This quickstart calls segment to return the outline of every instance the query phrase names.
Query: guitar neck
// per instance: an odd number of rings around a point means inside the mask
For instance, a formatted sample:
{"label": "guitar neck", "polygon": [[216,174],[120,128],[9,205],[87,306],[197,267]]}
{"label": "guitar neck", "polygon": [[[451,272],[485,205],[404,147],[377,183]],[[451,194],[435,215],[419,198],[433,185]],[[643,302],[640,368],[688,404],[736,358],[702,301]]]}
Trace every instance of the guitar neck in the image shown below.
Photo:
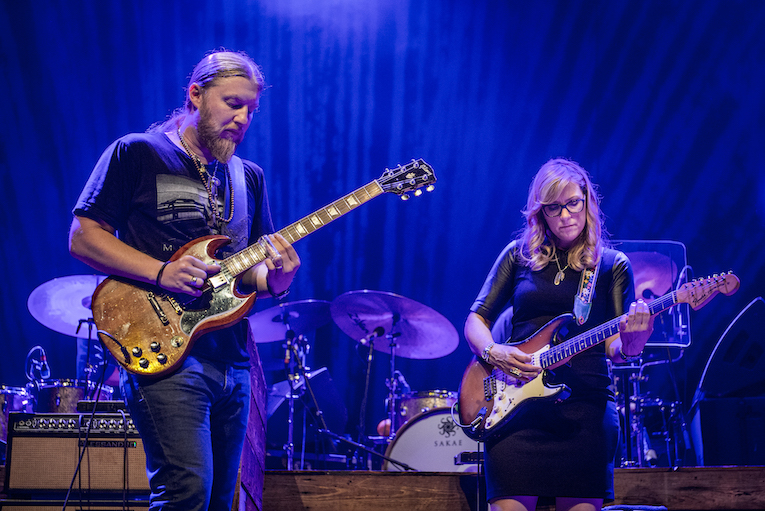
{"label": "guitar neck", "polygon": [[[543,368],[549,367],[603,342],[608,338],[619,332],[619,325],[622,315],[605,323],[552,347],[540,355],[540,363]],[[649,303],[648,305],[651,316],[658,314],[668,309],[677,303],[677,293],[673,291]]]}
{"label": "guitar neck", "polygon": [[[370,200],[385,192],[376,179],[326,206],[295,222],[277,232],[292,244]],[[269,257],[265,249],[259,242],[254,244],[220,262],[221,272],[233,279]]]}

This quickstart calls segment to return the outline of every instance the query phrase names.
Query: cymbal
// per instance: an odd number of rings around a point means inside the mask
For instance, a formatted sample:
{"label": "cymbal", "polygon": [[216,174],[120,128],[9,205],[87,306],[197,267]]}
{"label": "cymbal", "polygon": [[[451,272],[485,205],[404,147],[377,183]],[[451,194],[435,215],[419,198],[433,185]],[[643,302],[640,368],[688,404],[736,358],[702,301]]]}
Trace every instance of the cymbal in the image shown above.
{"label": "cymbal", "polygon": [[68,336],[88,338],[88,326],[85,322],[92,320],[91,297],[96,288],[106,277],[99,275],[73,275],[53,279],[42,284],[33,290],[28,299],[28,309],[34,318],[49,329]]}
{"label": "cymbal", "polygon": [[251,339],[256,343],[264,343],[285,340],[287,331],[291,329],[298,334],[303,334],[315,330],[331,321],[330,306],[328,301],[310,299],[302,301],[283,303],[263,311],[258,312],[248,317],[252,332]]}
{"label": "cymbal", "polygon": [[637,251],[626,253],[632,265],[635,284],[635,292],[636,298],[642,298],[649,302],[665,294],[671,290],[677,276],[677,267],[670,257],[656,252]]}
{"label": "cymbal", "polygon": [[[367,290],[345,292],[331,302],[331,312],[333,320],[344,333],[356,340],[364,339],[378,328],[383,328],[385,339],[379,339],[372,344],[375,350],[390,353],[390,340],[395,339],[396,344],[395,355],[412,359],[433,359],[448,355],[458,347],[459,337],[454,326],[438,312],[418,302],[393,293]],[[396,336],[391,339],[386,336],[391,335]]]}

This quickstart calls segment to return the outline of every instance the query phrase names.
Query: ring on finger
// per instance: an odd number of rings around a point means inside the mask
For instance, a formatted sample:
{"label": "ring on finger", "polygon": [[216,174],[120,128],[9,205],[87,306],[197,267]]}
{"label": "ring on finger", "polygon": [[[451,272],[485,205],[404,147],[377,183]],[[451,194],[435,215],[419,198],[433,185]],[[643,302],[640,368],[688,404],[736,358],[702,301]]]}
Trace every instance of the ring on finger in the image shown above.
{"label": "ring on finger", "polygon": [[195,285],[197,280],[198,279],[194,276],[193,276],[190,281],[191,286],[192,285]]}
{"label": "ring on finger", "polygon": [[519,376],[521,375],[521,371],[518,368],[514,367],[509,371],[515,376]]}

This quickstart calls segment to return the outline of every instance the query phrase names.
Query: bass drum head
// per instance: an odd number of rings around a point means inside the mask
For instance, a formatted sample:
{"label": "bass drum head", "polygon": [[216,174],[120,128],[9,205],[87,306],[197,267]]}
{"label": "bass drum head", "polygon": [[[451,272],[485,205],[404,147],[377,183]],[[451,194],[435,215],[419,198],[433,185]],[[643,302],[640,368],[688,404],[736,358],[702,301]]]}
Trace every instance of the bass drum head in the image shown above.
{"label": "bass drum head", "polygon": [[[439,408],[431,410],[416,417],[405,424],[398,432],[386,451],[386,457],[405,464],[417,471],[434,472],[459,472],[476,471],[476,465],[455,465],[455,457],[462,452],[469,451],[473,452],[478,450],[478,443],[470,439],[457,424],[453,421],[450,408]],[[382,469],[388,471],[404,471],[404,469],[395,464],[385,460]]]}

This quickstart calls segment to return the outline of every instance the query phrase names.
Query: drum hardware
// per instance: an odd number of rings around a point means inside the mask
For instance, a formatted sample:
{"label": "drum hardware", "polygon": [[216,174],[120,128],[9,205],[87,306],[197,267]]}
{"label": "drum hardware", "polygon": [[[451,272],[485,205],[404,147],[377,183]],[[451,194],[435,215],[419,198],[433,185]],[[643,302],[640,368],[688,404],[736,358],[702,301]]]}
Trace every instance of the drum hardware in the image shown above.
{"label": "drum hardware", "polygon": [[[330,305],[331,318],[343,332],[360,344],[369,346],[368,373],[372,351],[380,351],[390,354],[390,377],[387,383],[388,388],[387,411],[390,424],[389,438],[394,436],[397,422],[396,417],[399,388],[402,385],[396,373],[395,360],[397,356],[412,359],[433,359],[448,355],[455,350],[459,343],[459,337],[455,328],[449,321],[436,311],[418,302],[393,293],[369,290],[348,291],[333,300]],[[375,337],[384,337],[388,342],[374,342]]]}
{"label": "drum hardware", "polygon": [[685,421],[681,404],[675,401],[667,402],[642,391],[641,386],[650,380],[643,371],[648,367],[669,363],[672,361],[654,361],[643,363],[637,366],[615,366],[614,371],[629,371],[625,376],[615,376],[616,390],[615,394],[620,417],[622,421],[620,437],[623,443],[621,466],[625,468],[631,467],[680,466],[683,456],[680,445],[687,446]]}
{"label": "drum hardware", "polygon": [[[288,389],[285,396],[278,396],[288,401],[287,430],[287,440],[283,447],[287,457],[287,470],[293,470],[295,447],[294,442],[295,400],[301,398],[306,390],[309,394],[316,409],[315,415],[321,424],[321,429],[328,429],[321,410],[310,383],[310,369],[305,362],[310,351],[310,342],[302,332],[312,331],[330,322],[329,302],[318,300],[305,300],[305,301],[282,303],[276,306],[249,316],[251,340],[256,343],[266,343],[282,341],[283,355],[283,367],[286,374]],[[305,431],[307,409],[303,408],[303,430],[300,468],[304,466],[304,460],[306,436]]]}

